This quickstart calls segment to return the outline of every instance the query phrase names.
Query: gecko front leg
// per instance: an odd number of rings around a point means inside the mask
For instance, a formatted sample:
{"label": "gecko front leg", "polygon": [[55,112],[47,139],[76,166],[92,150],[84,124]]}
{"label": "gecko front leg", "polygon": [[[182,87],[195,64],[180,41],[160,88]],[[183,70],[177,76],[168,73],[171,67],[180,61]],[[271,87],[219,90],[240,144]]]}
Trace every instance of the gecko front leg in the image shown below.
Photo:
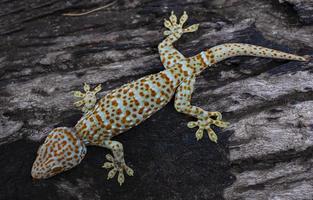
{"label": "gecko front leg", "polygon": [[[222,116],[220,112],[210,112],[206,111],[201,108],[194,106],[193,107],[190,103],[195,81],[195,76],[193,76],[188,79],[184,80],[181,84],[177,89],[175,97],[175,107],[178,112],[181,112],[192,116],[198,119],[199,120],[195,121],[189,122],[187,126],[190,128],[195,128],[193,127],[199,126],[199,128],[196,133],[196,137],[198,141],[199,140],[202,139],[204,131],[205,130],[206,130],[211,141],[216,142],[217,142],[217,136],[210,126],[213,124],[214,125],[224,128],[228,126],[228,123],[221,120]],[[214,119],[210,117],[215,117],[215,119]]]}
{"label": "gecko front leg", "polygon": [[124,158],[123,145],[119,142],[118,141],[106,140],[101,146],[105,147],[111,150],[113,154],[113,157],[109,154],[106,155],[106,159],[111,162],[105,162],[103,166],[102,167],[107,169],[114,168],[109,171],[107,179],[108,178],[109,179],[113,178],[116,174],[118,171],[118,181],[121,186],[124,182],[125,178],[124,177],[124,169],[129,176],[133,176],[134,172],[131,168],[126,165]]}
{"label": "gecko front leg", "polygon": [[172,11],[168,21],[166,18],[163,25],[169,30],[164,31],[164,35],[167,36],[158,46],[158,48],[162,64],[163,64],[166,69],[173,67],[175,64],[179,63],[183,64],[183,62],[186,62],[186,58],[173,46],[173,43],[177,41],[184,33],[197,31],[199,24],[195,24],[187,28],[183,28],[184,23],[188,20],[188,16],[185,11],[179,20],[179,24],[177,21],[177,18],[173,11]]}

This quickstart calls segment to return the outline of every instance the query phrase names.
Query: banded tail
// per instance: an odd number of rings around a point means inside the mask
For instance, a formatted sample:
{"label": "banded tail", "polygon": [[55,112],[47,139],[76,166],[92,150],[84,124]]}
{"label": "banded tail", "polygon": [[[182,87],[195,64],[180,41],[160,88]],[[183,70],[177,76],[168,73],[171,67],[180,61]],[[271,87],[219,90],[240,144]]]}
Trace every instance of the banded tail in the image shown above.
{"label": "banded tail", "polygon": [[307,56],[299,56],[267,48],[259,46],[249,44],[237,43],[225,43],[227,44],[218,45],[200,53],[188,59],[199,69],[195,70],[199,73],[207,67],[212,65],[216,63],[231,57],[240,56],[251,56],[271,58],[291,60],[304,61],[308,61],[309,57]]}

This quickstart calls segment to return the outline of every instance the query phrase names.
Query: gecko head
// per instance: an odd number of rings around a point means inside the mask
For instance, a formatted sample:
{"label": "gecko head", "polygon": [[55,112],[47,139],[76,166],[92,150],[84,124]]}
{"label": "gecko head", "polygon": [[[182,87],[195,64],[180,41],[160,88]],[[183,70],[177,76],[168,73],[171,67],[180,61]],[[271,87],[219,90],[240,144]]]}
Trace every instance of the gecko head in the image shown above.
{"label": "gecko head", "polygon": [[73,129],[68,128],[64,127],[60,127],[52,130],[48,135],[45,141],[39,148],[37,152],[37,156],[35,161],[32,167],[31,174],[34,179],[43,179],[48,178],[55,175],[72,168],[79,164],[84,157],[86,153],[86,149],[85,145],[76,135]]}

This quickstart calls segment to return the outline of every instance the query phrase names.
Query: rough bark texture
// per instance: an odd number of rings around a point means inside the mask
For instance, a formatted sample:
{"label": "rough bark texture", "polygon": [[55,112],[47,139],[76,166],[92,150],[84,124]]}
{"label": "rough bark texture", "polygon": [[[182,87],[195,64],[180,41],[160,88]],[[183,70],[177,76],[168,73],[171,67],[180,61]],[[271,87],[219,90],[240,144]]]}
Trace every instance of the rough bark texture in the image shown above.
{"label": "rough bark texture", "polygon": [[78,167],[48,180],[33,182],[29,173],[38,147],[52,127],[74,125],[81,115],[73,106],[74,99],[70,91],[81,89],[84,82],[103,85],[104,90],[101,95],[114,88],[145,75],[158,72],[163,69],[158,56],[157,45],[163,38],[163,20],[173,10],[179,13],[186,9],[190,17],[189,23],[200,23],[199,32],[184,35],[176,45],[186,56],[191,56],[209,47],[226,42],[242,42],[260,45],[298,54],[313,54],[312,2],[301,0],[217,0],[211,1],[201,0],[193,1],[119,0],[107,9],[82,17],[65,17],[62,12],[80,12],[110,3],[109,1],[48,0],[1,0],[0,5],[0,160],[0,199],[181,199],[313,199],[313,110],[313,100],[312,61],[307,63],[259,58],[238,57],[230,59],[205,72],[197,78],[196,87],[192,103],[211,111],[221,111],[231,126],[225,130],[215,129],[219,136],[219,144],[213,144],[207,137],[197,142],[193,130],[187,128],[186,123],[191,119],[175,111],[172,102],[141,125],[116,138],[124,144],[127,162],[135,171],[135,177],[127,177],[124,185],[119,187],[116,180],[106,181],[107,171],[100,167],[105,160],[104,156],[108,150],[89,147],[87,156]]}
{"label": "rough bark texture", "polygon": [[285,2],[290,4],[294,9],[297,13],[299,17],[299,20],[304,24],[313,24],[313,1],[309,0],[280,0],[281,3],[283,3]]}

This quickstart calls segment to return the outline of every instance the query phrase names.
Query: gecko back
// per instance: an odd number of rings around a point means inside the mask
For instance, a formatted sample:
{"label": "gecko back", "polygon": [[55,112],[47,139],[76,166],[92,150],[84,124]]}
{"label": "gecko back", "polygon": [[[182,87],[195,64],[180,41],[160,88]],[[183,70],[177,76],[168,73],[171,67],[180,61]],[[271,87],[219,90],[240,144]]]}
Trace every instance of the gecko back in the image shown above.
{"label": "gecko back", "polygon": [[137,125],[165,106],[170,100],[174,94],[177,87],[181,80],[186,74],[183,70],[181,65],[177,65],[176,67],[163,71],[159,73],[147,76],[133,82],[124,85],[119,88],[112,91],[99,100],[94,109],[84,115],[75,126],[76,131],[80,138],[82,138],[85,143],[92,145],[99,145],[103,143],[103,141],[108,140],[112,137],[124,132],[129,129]]}

